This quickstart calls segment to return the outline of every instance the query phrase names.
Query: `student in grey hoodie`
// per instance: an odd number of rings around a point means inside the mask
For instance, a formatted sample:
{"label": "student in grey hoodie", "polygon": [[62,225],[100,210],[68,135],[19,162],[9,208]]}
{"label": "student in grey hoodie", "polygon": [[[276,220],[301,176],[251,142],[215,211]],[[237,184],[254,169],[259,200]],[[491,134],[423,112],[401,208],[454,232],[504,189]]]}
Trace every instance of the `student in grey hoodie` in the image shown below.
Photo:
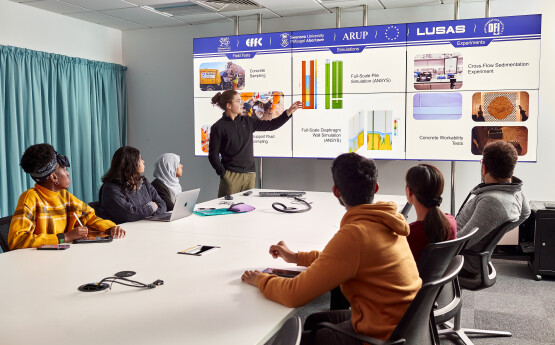
{"label": "student in grey hoodie", "polygon": [[[522,181],[512,174],[517,163],[518,155],[513,145],[504,141],[497,141],[484,146],[483,155],[481,166],[481,175],[482,183],[472,189],[459,211],[456,217],[458,231],[457,235],[461,237],[465,235],[475,227],[479,228],[478,232],[468,241],[467,249],[479,251],[484,249],[486,243],[480,243],[482,239],[488,236],[492,230],[509,221],[525,220],[530,214],[530,208],[522,191]],[[465,261],[461,275],[472,277],[479,274],[479,262],[472,257],[465,257]]]}

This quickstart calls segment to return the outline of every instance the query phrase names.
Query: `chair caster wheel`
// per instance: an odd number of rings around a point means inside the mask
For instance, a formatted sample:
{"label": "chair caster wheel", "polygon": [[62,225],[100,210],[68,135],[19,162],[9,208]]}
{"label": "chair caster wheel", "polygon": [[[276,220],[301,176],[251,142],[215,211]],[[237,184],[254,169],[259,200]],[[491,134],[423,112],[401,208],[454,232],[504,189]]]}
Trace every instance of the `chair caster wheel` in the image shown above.
{"label": "chair caster wheel", "polygon": [[541,281],[542,280],[542,276],[540,275],[536,275],[535,278],[536,281]]}

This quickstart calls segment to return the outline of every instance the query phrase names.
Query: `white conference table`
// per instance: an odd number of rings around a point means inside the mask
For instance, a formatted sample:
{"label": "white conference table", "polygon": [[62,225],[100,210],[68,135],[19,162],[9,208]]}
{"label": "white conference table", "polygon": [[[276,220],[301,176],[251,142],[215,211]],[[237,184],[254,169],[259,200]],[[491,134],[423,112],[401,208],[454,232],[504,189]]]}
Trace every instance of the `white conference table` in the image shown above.
{"label": "white conference table", "polygon": [[[107,243],[85,244],[74,244],[66,251],[38,251],[34,249],[15,250],[0,255],[0,271],[2,275],[0,286],[0,343],[4,345],[77,344],[264,344],[295,310],[265,299],[257,288],[241,282],[240,277],[244,270],[292,266],[280,260],[274,260],[268,253],[269,246],[283,239],[294,250],[321,250],[337,230],[345,210],[331,193],[309,192],[305,196],[312,204],[312,211],[296,214],[279,213],[270,207],[275,200],[289,205],[291,199],[259,197],[256,189],[251,196],[234,195],[234,202],[242,202],[255,206],[257,210],[247,213],[204,217],[195,215],[169,223],[142,221],[123,224],[127,234],[126,238]],[[81,292],[76,289],[86,283],[95,282],[125,269],[137,272],[133,279],[147,284],[162,278],[164,285],[151,289],[140,289],[114,284],[112,289],[99,292]],[[201,256],[180,255],[176,252],[197,244],[221,246],[221,248]],[[406,201],[405,196],[376,195],[376,200],[395,201],[401,209]],[[221,198],[197,205],[197,207],[227,207],[220,204]]]}

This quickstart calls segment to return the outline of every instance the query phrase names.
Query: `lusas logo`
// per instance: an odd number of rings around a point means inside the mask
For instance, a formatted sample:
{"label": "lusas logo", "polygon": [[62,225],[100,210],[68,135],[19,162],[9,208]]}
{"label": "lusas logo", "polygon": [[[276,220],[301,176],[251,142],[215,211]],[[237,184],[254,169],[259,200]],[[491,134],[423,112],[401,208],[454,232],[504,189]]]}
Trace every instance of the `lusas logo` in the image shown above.
{"label": "lusas logo", "polygon": [[503,33],[504,29],[504,24],[498,19],[490,19],[484,26],[484,32],[487,33],[492,34],[495,36],[501,35]]}
{"label": "lusas logo", "polygon": [[463,25],[459,25],[455,26],[447,26],[427,27],[423,28],[423,29],[419,27],[417,29],[417,35],[421,36],[424,35],[434,35],[453,34],[457,33],[455,34],[465,33],[465,26]]}
{"label": "lusas logo", "polygon": [[368,36],[368,32],[366,31],[361,31],[359,32],[348,32],[344,34],[343,40],[357,40],[364,39]]}

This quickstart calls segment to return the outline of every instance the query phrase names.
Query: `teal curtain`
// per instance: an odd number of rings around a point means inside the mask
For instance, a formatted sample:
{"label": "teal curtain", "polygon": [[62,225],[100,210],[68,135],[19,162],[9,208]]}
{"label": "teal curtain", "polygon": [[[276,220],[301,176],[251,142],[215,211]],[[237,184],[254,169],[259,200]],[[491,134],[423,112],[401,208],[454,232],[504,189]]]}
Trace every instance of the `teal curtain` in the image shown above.
{"label": "teal curtain", "polygon": [[13,214],[21,193],[35,184],[19,165],[20,159],[27,146],[39,143],[50,143],[60,153],[69,157],[71,166],[70,170],[71,184],[69,191],[84,202],[96,201],[102,177],[109,167],[112,155],[118,148],[126,143],[126,124],[127,120],[125,66],[65,56],[0,45],[0,217]]}

